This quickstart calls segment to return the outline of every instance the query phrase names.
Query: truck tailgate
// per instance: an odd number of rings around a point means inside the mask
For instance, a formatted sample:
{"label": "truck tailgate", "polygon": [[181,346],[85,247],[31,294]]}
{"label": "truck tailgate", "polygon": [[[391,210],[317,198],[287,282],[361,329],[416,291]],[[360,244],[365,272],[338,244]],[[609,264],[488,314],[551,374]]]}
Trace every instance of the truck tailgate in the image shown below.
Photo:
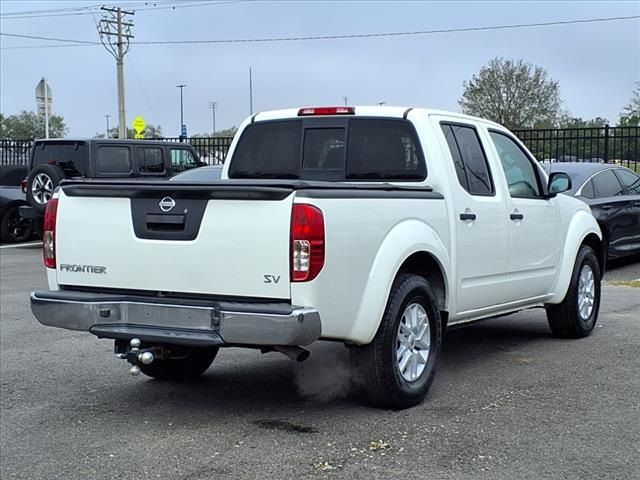
{"label": "truck tailgate", "polygon": [[294,195],[292,189],[243,185],[178,185],[168,182],[128,183],[119,184],[76,182],[61,186],[56,231],[57,280],[60,285],[222,295],[227,296],[290,299],[289,260],[291,211]]}

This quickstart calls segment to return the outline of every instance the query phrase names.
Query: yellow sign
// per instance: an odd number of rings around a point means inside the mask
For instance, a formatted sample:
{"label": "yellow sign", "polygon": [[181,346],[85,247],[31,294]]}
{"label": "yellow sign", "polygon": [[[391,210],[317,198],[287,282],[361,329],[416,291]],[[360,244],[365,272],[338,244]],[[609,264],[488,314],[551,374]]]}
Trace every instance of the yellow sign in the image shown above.
{"label": "yellow sign", "polygon": [[143,139],[145,138],[144,134],[140,134],[136,133],[134,136],[135,139]]}
{"label": "yellow sign", "polygon": [[142,118],[141,116],[137,116],[133,123],[133,126],[136,132],[135,138],[138,139],[143,139],[144,137],[144,133],[143,133],[146,127],[146,123]]}

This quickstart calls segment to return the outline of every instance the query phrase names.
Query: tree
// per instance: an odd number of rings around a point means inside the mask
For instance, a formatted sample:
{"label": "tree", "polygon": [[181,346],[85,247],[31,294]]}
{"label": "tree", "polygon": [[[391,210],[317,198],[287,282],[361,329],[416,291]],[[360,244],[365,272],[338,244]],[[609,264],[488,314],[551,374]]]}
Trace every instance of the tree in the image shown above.
{"label": "tree", "polygon": [[522,60],[507,60],[500,58],[493,59],[468,81],[463,82],[464,91],[459,103],[463,113],[479,116],[495,121],[512,129],[557,125],[562,103],[559,90],[558,82],[551,79],[543,68],[527,63]]}
{"label": "tree", "polygon": [[625,107],[621,113],[619,117],[618,124],[621,126],[640,126],[640,82],[637,82],[635,90],[632,92],[632,96],[629,102]]}
{"label": "tree", "polygon": [[[45,137],[45,117],[32,111],[27,111],[23,110],[18,114],[8,116],[0,115],[0,139],[22,139],[26,140]],[[49,136],[52,138],[60,138],[66,136],[68,131],[63,117],[55,115],[50,115],[49,120]]]}
{"label": "tree", "polygon": [[[160,126],[155,126],[151,124],[147,124],[143,133],[145,135],[145,139],[159,139],[163,138],[162,130]],[[114,127],[109,129],[109,138],[118,138],[118,127],[117,125]],[[136,133],[135,129],[131,128],[127,128],[127,138],[131,139],[135,138]],[[105,138],[105,133],[97,133],[94,138]]]}
{"label": "tree", "polygon": [[580,117],[572,117],[568,115],[563,115],[558,122],[558,128],[601,128],[610,123],[607,119],[600,117],[596,117],[589,120],[585,120]]}

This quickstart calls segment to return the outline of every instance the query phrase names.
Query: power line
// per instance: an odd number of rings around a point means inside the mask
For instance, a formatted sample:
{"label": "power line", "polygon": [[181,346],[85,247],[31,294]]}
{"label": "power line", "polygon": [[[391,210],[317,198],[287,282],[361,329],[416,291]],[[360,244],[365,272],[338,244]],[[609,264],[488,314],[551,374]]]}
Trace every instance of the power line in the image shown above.
{"label": "power line", "polygon": [[[93,5],[82,7],[72,7],[65,9],[35,10],[28,12],[15,12],[0,14],[0,19],[4,20],[34,18],[46,18],[85,15],[89,15],[100,10],[101,5]],[[174,10],[182,8],[198,7],[203,6],[212,6],[247,2],[255,0],[237,0],[213,1],[193,3],[182,2],[169,5],[165,2],[161,3],[157,1],[150,1],[125,4],[116,4],[122,8],[127,8],[136,11],[169,10]]]}
{"label": "power line", "polygon": [[14,34],[10,33],[0,32],[0,35],[3,36],[19,38],[32,39],[61,42],[70,43],[82,44],[89,45],[99,45],[100,42],[84,40],[66,39],[57,38],[40,36],[29,35],[23,34]]}
{"label": "power line", "polygon": [[553,26],[615,21],[636,19],[640,18],[640,15],[633,16],[613,17],[559,21],[518,24],[441,29],[417,31],[351,34],[285,37],[246,39],[195,40],[157,41],[148,41],[134,42],[139,45],[187,44],[208,44],[231,43],[259,43],[276,42],[347,39],[391,37],[398,36],[408,36],[455,33],[512,29]]}
{"label": "power line", "polygon": [[[409,36],[488,31],[569,25],[619,21],[640,19],[640,14],[631,16],[607,17],[600,18],[567,20],[531,23],[456,28],[415,31],[349,34],[285,37],[278,37],[243,39],[192,40],[143,41],[131,42],[132,45],[155,45],[210,44],[257,43],[332,40]],[[4,33],[0,32],[0,35],[16,37],[56,41],[74,42],[80,44],[99,44],[95,42],[41,37]],[[20,47],[4,47],[1,49],[18,48]]]}
{"label": "power line", "polygon": [[128,64],[133,72],[137,82],[141,90],[147,104],[153,116],[155,122],[158,127],[159,125],[158,118],[154,109],[149,99],[142,83],[138,75],[131,59],[131,58],[127,57]]}

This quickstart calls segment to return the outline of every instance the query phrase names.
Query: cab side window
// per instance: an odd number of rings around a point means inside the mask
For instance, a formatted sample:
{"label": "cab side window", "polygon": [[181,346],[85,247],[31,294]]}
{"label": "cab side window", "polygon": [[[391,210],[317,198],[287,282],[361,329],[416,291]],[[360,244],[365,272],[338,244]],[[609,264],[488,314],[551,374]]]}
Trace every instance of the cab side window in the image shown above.
{"label": "cab side window", "polygon": [[459,183],[470,195],[492,196],[495,192],[486,157],[476,130],[473,126],[448,123],[442,123],[441,126],[451,153]]}
{"label": "cab side window", "polygon": [[542,191],[538,172],[531,160],[516,142],[508,136],[500,132],[490,130],[490,135],[493,141],[497,151],[505,174],[509,189],[510,196],[518,198],[540,198]]}
{"label": "cab side window", "polygon": [[170,149],[171,166],[174,173],[176,173],[191,169],[197,167],[198,165],[191,151],[184,149]]}

